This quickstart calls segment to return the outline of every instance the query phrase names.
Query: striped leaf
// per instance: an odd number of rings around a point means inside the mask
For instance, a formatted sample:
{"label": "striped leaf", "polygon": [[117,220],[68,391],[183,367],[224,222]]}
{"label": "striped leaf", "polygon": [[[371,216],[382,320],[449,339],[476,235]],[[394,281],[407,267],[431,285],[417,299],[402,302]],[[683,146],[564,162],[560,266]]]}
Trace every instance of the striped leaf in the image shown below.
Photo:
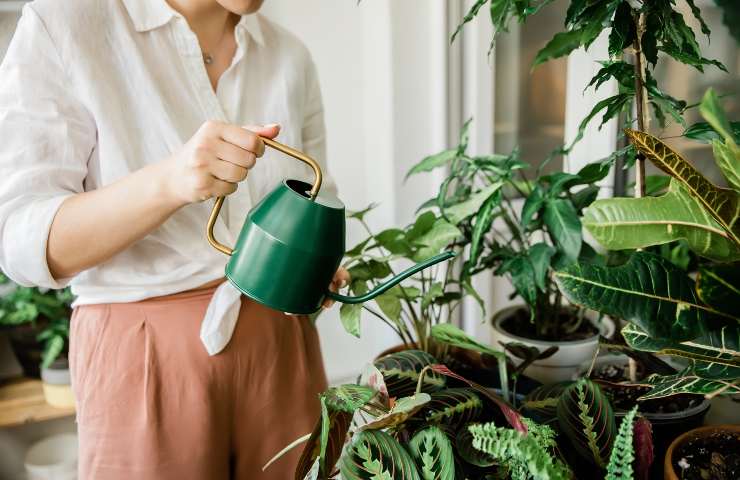
{"label": "striped leaf", "polygon": [[458,426],[478,419],[483,412],[483,403],[480,397],[473,388],[449,388],[431,394],[431,400],[425,407],[423,411],[424,418],[428,423],[435,424],[443,424],[453,426]]}
{"label": "striped leaf", "polygon": [[356,434],[340,459],[339,468],[341,476],[344,480],[421,480],[417,467],[409,454],[393,437],[381,430],[365,430]]}
{"label": "striped leaf", "polygon": [[295,472],[295,480],[301,480],[309,474],[315,463],[319,461],[319,478],[327,478],[334,468],[341,455],[352,420],[353,414],[341,411],[328,411],[322,399],[322,415],[317,422],[304,448]]}
{"label": "striped leaf", "polygon": [[418,432],[413,436],[408,444],[408,449],[416,463],[421,476],[425,480],[455,480],[455,469],[452,444],[444,432],[435,426],[431,426]]}
{"label": "striped leaf", "polygon": [[364,386],[353,384],[346,384],[330,388],[321,394],[326,404],[327,408],[331,411],[341,411],[354,414],[353,413],[358,409],[368,403],[376,394],[375,390],[368,386]]}
{"label": "striped leaf", "polygon": [[361,427],[360,430],[369,429],[394,428],[402,424],[415,414],[426,404],[431,400],[430,394],[421,392],[417,394],[409,397],[404,397],[397,400],[390,411],[369,422]]}
{"label": "striped leaf", "polygon": [[637,400],[645,400],[658,398],[687,393],[705,395],[715,395],[719,393],[727,395],[735,395],[740,394],[740,384],[737,383],[737,378],[733,381],[715,380],[703,378],[697,375],[690,369],[689,369],[674,375],[664,376],[652,375],[640,382],[652,386],[652,389]]}
{"label": "striped leaf", "polygon": [[628,344],[638,350],[687,359],[691,364],[693,373],[707,379],[724,380],[732,380],[740,377],[740,325],[726,326],[710,332],[703,336],[680,343],[656,338],[649,335],[645,331],[634,325],[629,324],[622,329],[622,334]]}
{"label": "striped leaf", "polygon": [[558,422],[560,429],[569,439],[574,447],[582,457],[603,468],[607,464],[616,429],[613,411],[611,406],[599,387],[589,380],[582,378],[564,390],[559,400],[557,407]]}
{"label": "striped leaf", "polygon": [[704,267],[700,268],[696,286],[698,295],[703,302],[723,312],[734,316],[740,319],[740,263],[734,264],[720,265],[709,267]]}
{"label": "striped leaf", "polygon": [[625,265],[613,267],[593,265],[586,263],[577,263],[555,273],[556,280],[563,294],[572,302],[633,323],[656,338],[670,338],[679,342],[706,335],[716,327],[734,318],[707,305],[699,300],[695,290],[695,282],[683,271],[662,257],[644,252],[636,252]]}
{"label": "striped leaf", "polygon": [[659,197],[625,198],[613,198],[598,200],[585,209],[582,222],[584,226],[603,247],[612,250],[635,249],[662,244],[681,239],[685,239],[692,250],[699,255],[718,261],[740,260],[740,251],[729,235],[694,197],[689,194],[679,181],[672,179],[668,192]]}
{"label": "striped leaf", "polygon": [[[428,353],[420,350],[405,350],[384,356],[374,363],[376,368],[382,373],[390,397],[404,397],[413,395],[416,389],[420,373],[424,367],[437,363],[436,359]],[[429,393],[442,389],[446,384],[446,378],[433,372],[428,372],[424,377],[422,384],[422,391]]]}
{"label": "striped leaf", "polygon": [[548,423],[556,418],[558,401],[564,390],[574,382],[569,381],[541,385],[527,394],[521,406],[527,415],[542,423]]}
{"label": "striped leaf", "polygon": [[704,177],[700,172],[663,142],[647,133],[626,129],[625,133],[638,150],[656,166],[682,183],[689,193],[700,202],[729,235],[731,239],[736,245],[740,246],[740,202],[740,196],[734,190],[717,187]]}

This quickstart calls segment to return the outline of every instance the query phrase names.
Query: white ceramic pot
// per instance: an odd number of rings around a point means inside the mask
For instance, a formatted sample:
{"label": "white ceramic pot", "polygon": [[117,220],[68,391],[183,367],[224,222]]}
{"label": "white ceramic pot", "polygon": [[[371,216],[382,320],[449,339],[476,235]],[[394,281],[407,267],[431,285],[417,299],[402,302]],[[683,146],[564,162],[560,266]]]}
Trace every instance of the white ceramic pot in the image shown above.
{"label": "white ceramic pot", "polygon": [[76,434],[60,434],[45,438],[31,446],[26,455],[25,462],[25,467],[29,480],[77,480],[77,461],[78,443]]}
{"label": "white ceramic pot", "polygon": [[68,368],[42,368],[41,373],[43,390],[46,402],[51,405],[58,408],[71,408],[75,407],[75,400],[70,383],[70,373]]}
{"label": "white ceramic pot", "polygon": [[[536,361],[525,370],[525,374],[534,379],[546,384],[570,380],[577,368],[586,361],[591,361],[598,347],[598,335],[582,340],[555,342],[531,339],[512,334],[504,330],[501,326],[504,320],[513,315],[516,311],[526,307],[520,306],[513,306],[500,311],[493,317],[492,326],[492,344],[498,347],[502,343],[516,342],[535,347],[542,351],[554,345],[558,347],[558,351],[548,358]],[[604,316],[600,323],[596,322],[595,314],[586,316],[600,332],[600,334],[608,337],[613,334],[615,328],[614,321]],[[511,360],[518,364],[521,360],[510,355]]]}

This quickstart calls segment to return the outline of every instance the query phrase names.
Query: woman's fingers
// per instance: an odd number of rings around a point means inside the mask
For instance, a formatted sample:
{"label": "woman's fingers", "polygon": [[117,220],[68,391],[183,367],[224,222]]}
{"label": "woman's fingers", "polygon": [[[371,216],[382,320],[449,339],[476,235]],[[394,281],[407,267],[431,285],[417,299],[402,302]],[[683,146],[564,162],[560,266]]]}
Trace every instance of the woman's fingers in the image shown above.
{"label": "woman's fingers", "polygon": [[249,151],[223,140],[217,140],[213,146],[213,152],[218,159],[228,162],[246,169],[250,169],[254,167],[256,163],[256,156],[253,152]]}
{"label": "woman's fingers", "polygon": [[[336,292],[348,285],[351,280],[351,275],[345,268],[341,267],[336,271],[331,283],[329,287],[330,291]],[[328,298],[323,301],[322,308],[329,308],[336,302]]]}

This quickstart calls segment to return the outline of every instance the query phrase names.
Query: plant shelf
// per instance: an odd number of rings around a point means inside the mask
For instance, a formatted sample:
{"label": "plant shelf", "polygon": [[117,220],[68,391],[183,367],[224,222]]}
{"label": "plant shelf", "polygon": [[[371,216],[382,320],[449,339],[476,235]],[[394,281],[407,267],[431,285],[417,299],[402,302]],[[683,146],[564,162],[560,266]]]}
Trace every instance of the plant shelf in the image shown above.
{"label": "plant shelf", "polygon": [[75,412],[74,408],[57,408],[46,403],[42,388],[42,382],[37,379],[21,378],[0,383],[0,428],[9,427],[72,416]]}

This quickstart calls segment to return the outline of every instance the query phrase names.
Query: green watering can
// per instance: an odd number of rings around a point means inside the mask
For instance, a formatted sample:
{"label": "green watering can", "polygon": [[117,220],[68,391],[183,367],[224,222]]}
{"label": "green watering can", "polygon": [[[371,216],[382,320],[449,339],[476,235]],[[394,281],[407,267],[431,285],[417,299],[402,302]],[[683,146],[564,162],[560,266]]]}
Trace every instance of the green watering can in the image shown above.
{"label": "green watering can", "polygon": [[444,252],[408,269],[362,296],[352,297],[330,292],[328,288],[345,252],[345,208],[342,202],[333,195],[321,192],[322,173],[317,162],[300,151],[263,137],[265,145],[305,162],[313,169],[316,178],[313,185],[297,180],[284,180],[248,213],[234,249],[229,248],[215,239],[213,229],[225,197],[217,197],[207,225],[207,238],[213,247],[231,257],[226,266],[225,273],[230,282],[249,298],[276,310],[293,314],[308,314],[316,312],[327,297],[343,303],[361,303],[371,300],[417,272],[454,256],[454,252]]}

